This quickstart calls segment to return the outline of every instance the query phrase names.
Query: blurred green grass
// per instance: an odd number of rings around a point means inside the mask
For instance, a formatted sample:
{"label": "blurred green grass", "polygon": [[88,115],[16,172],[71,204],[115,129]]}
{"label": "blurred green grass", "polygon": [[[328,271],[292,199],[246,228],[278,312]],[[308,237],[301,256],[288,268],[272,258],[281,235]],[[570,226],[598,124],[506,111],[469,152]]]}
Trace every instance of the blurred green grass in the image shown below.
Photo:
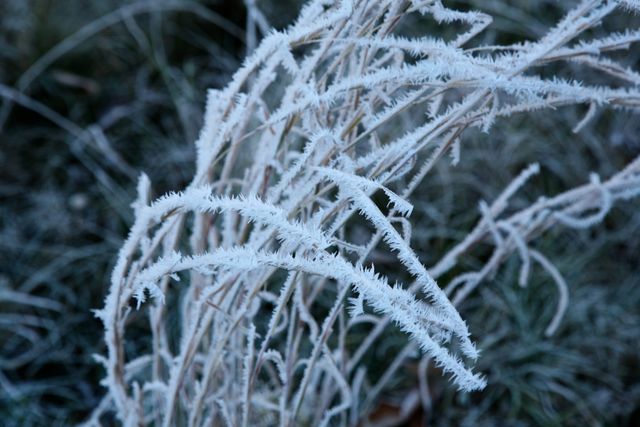
{"label": "blurred green grass", "polygon": [[[91,355],[102,350],[102,326],[90,310],[101,306],[113,261],[132,220],[129,205],[134,198],[136,174],[144,170],[153,180],[156,194],[182,188],[193,172],[194,149],[192,144],[200,128],[206,88],[223,86],[245,53],[241,27],[244,23],[244,10],[239,3],[169,2],[177,7],[162,7],[163,3],[118,1],[94,2],[21,0],[0,2],[0,84],[15,89],[26,71],[58,43],[100,25],[103,16],[115,15],[113,24],[87,37],[44,69],[22,93],[76,126],[82,133],[73,135],[33,109],[14,104],[1,132],[0,177],[0,272],[0,292],[9,290],[37,296],[62,304],[55,310],[14,303],[8,298],[0,298],[1,319],[8,320],[0,325],[0,418],[11,425],[65,425],[81,421],[98,403],[102,393],[99,383],[104,374]],[[211,15],[236,31],[235,37],[211,22]],[[137,14],[126,13],[139,5]]]}
{"label": "blurred green grass", "polygon": [[[527,288],[518,287],[519,257],[513,253],[495,278],[484,283],[461,307],[461,314],[467,321],[481,351],[477,369],[488,377],[488,388],[480,393],[463,395],[442,384],[431,415],[433,425],[506,426],[637,426],[640,403],[640,366],[638,352],[640,329],[640,267],[638,263],[640,219],[635,201],[616,207],[599,227],[578,231],[556,227],[534,240],[532,247],[545,254],[561,272],[568,283],[570,296],[569,307],[557,333],[549,338],[543,334],[555,311],[558,295],[552,280],[539,266],[532,270],[532,279]],[[452,237],[461,235],[479,219],[477,200],[492,201],[515,173],[532,161],[540,162],[542,171],[519,192],[513,202],[513,209],[522,208],[544,195],[551,196],[573,186],[584,183],[590,170],[608,176],[638,154],[637,123],[631,116],[602,117],[585,131],[570,138],[572,124],[579,121],[578,111],[563,111],[561,115],[500,121],[489,135],[477,134],[464,139],[460,168],[470,171],[483,171],[480,181],[477,174],[441,171],[450,186],[458,189],[460,195],[449,201],[454,213],[447,222],[435,223],[431,233],[414,235],[414,246],[423,249],[423,259],[435,261],[435,255],[452,244]],[[463,264],[468,270],[483,266],[490,254],[487,247],[465,257]],[[419,197],[430,201],[438,195],[430,192]],[[620,131],[625,133],[624,142],[614,143]],[[434,223],[434,218],[425,218],[424,223]]]}

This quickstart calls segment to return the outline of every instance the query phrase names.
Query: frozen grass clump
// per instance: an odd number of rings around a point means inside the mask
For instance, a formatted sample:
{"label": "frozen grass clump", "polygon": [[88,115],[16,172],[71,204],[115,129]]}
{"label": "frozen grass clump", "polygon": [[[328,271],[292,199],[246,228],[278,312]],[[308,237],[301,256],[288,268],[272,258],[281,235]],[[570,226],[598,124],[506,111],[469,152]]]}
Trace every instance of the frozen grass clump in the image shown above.
{"label": "frozen grass clump", "polygon": [[[523,205],[512,200],[545,171],[545,159],[530,157],[499,191],[478,204],[476,221],[438,253],[429,253],[429,268],[412,247],[412,234],[429,232],[429,222],[411,221],[418,201],[433,218],[452,219],[450,206],[412,197],[424,189],[454,198],[458,189],[434,178],[436,170],[465,168],[465,137],[475,129],[491,135],[493,127],[511,117],[578,105],[587,107],[584,116],[573,123],[576,133],[588,126],[602,111],[635,112],[640,104],[637,72],[615,59],[640,39],[640,30],[630,28],[604,34],[599,26],[612,16],[640,11],[638,1],[582,1],[537,40],[507,45],[484,45],[475,41],[493,22],[482,12],[453,10],[436,1],[310,1],[289,29],[269,32],[260,43],[248,37],[250,54],[224,89],[209,90],[203,126],[196,142],[195,174],[183,191],[151,200],[151,182],[145,174],[139,180],[134,223],[117,259],[104,307],[96,311],[104,326],[106,353],[95,357],[104,367],[107,393],[89,421],[93,425],[109,413],[126,425],[352,425],[373,418],[376,402],[408,360],[417,360],[421,387],[405,401],[396,418],[406,418],[419,404],[428,409],[431,399],[426,376],[435,366],[461,393],[484,389],[487,378],[473,367],[481,356],[457,308],[497,274],[505,261],[518,257],[517,285],[526,288],[534,271],[543,270],[555,285],[552,315],[545,319],[544,336],[555,336],[572,305],[570,289],[560,267],[533,241],[559,228],[582,230],[599,227],[616,206],[633,201],[640,193],[640,157],[631,157],[626,165],[606,174],[586,171],[580,183]],[[408,335],[384,369],[367,363],[367,354],[384,344],[388,325]],[[403,36],[403,19],[417,18],[431,22],[434,33]],[[610,84],[580,82],[570,76],[576,62]],[[253,2],[247,2],[249,26],[265,27],[266,19]],[[487,251],[473,266],[460,261],[479,246]]]}

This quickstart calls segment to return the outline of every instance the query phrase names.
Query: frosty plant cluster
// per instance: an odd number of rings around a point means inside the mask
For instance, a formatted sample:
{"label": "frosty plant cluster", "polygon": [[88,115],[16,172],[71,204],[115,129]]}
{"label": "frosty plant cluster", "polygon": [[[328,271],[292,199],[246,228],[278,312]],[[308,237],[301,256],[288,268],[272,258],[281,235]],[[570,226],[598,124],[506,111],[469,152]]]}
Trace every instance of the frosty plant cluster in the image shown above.
{"label": "frosty plant cluster", "polygon": [[[418,375],[424,377],[429,363],[440,368],[460,391],[482,390],[487,382],[472,368],[479,354],[456,307],[512,254],[520,258],[520,285],[526,286],[533,263],[543,267],[558,285],[557,310],[546,331],[551,336],[561,323],[570,298],[562,274],[544,254],[530,247],[531,240],[554,226],[581,228],[596,226],[616,203],[640,195],[640,157],[611,177],[585,176],[585,184],[549,198],[541,198],[520,211],[508,210],[511,197],[540,169],[536,163],[527,168],[491,203],[481,203],[478,224],[428,268],[411,247],[411,194],[428,183],[437,162],[464,163],[464,132],[473,127],[489,133],[496,118],[571,105],[588,105],[588,114],[575,126],[577,132],[601,109],[636,109],[640,106],[639,73],[613,61],[609,53],[624,50],[640,39],[640,31],[634,29],[594,38],[594,30],[612,13],[640,13],[640,1],[589,0],[579,3],[540,40],[509,46],[478,46],[475,40],[492,22],[490,15],[452,10],[436,0],[316,0],[308,3],[290,29],[268,33],[246,60],[225,89],[209,91],[203,128],[197,141],[197,163],[194,178],[184,191],[151,200],[151,183],[144,174],[139,181],[134,223],[117,259],[104,307],[96,312],[103,323],[106,354],[95,357],[104,365],[106,396],[87,423],[96,425],[104,414],[112,413],[125,425],[320,425],[355,425],[369,415],[373,403],[402,364],[409,358],[422,357]],[[382,332],[395,326],[410,338],[389,366],[377,367],[375,376],[365,362],[364,354],[383,340]],[[551,65],[571,71],[574,62],[610,77],[612,86],[598,86],[567,79],[542,77],[538,70]],[[436,34],[407,38],[397,33],[404,18],[414,13],[458,34],[443,40]],[[481,241],[492,245],[492,254],[480,270],[462,272],[457,260]],[[372,254],[384,247],[399,260],[393,277],[380,274]],[[129,327],[146,330],[147,340],[129,346]],[[369,235],[354,239],[349,226],[358,220]],[[266,22],[254,3],[248,2],[250,20]],[[368,331],[354,341],[354,330]]]}

